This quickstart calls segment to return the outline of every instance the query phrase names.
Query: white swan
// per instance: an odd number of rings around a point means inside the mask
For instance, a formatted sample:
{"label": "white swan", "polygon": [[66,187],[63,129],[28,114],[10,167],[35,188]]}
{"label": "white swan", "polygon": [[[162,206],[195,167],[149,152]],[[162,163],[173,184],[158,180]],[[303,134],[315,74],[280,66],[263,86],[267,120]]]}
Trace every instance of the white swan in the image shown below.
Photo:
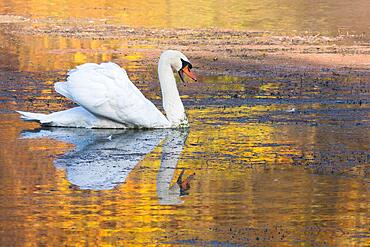
{"label": "white swan", "polygon": [[149,101],[129,79],[125,70],[111,62],[98,64],[88,63],[76,67],[76,69],[69,71],[67,81],[63,82],[59,82],[55,84],[55,90],[62,95],[70,99],[80,106],[68,110],[46,114],[34,113],[19,111],[22,119],[29,121],[37,121],[46,126],[69,127],[100,128],[165,128],[188,127],[188,122],[183,104],[180,98],[175,79],[173,73],[173,69],[178,72],[183,82],[183,72],[193,80],[197,80],[195,76],[191,71],[192,66],[188,59],[180,51],[168,50],[161,54],[158,66],[158,73],[162,93],[163,105],[166,117],[157,109],[153,103]]}

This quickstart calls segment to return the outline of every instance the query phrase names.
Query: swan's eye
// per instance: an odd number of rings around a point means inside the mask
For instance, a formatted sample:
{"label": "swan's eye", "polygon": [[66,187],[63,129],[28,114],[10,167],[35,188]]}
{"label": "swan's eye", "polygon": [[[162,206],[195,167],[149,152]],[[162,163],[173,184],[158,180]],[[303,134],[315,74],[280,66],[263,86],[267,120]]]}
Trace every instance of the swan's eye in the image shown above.
{"label": "swan's eye", "polygon": [[190,64],[189,62],[184,60],[181,58],[182,65],[181,69],[184,69],[187,65],[189,69],[193,69],[192,68],[191,62]]}

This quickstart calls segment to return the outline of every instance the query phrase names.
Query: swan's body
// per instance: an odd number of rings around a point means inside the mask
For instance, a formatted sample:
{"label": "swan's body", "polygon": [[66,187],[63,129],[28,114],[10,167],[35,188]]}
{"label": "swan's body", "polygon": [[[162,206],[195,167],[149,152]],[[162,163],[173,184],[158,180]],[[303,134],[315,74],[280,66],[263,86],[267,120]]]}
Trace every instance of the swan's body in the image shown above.
{"label": "swan's body", "polygon": [[56,112],[50,114],[32,113],[28,112],[16,111],[21,114],[21,118],[27,121],[36,121],[40,122],[44,126],[65,127],[88,128],[112,128],[117,129],[126,128],[130,128],[131,126],[110,120],[110,119],[98,116],[95,115],[80,106],[81,107],[75,107],[67,110]]}
{"label": "swan's body", "polygon": [[62,95],[70,99],[81,106],[67,110],[48,114],[31,113],[19,111],[23,120],[38,121],[43,125],[49,126],[72,127],[97,128],[166,128],[187,127],[188,123],[184,108],[177,89],[175,77],[172,70],[183,71],[194,79],[196,78],[190,72],[191,65],[186,57],[180,52],[171,50],[163,52],[160,58],[158,66],[158,73],[161,86],[163,102],[163,106],[166,116],[159,111],[152,102],[149,101],[129,79],[125,70],[113,63],[104,63],[100,64],[88,63],[84,64],[69,72],[67,81],[63,82],[59,82],[55,84],[55,90]]}

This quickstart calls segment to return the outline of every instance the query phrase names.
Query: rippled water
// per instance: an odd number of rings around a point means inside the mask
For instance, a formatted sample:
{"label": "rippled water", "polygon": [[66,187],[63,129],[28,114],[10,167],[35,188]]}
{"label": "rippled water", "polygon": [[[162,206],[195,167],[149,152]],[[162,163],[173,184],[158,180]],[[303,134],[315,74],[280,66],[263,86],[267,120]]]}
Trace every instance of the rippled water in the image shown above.
{"label": "rippled water", "polygon": [[[191,125],[189,130],[158,130],[154,131],[96,130],[53,128],[40,129],[37,124],[22,122],[14,109],[47,112],[70,108],[73,104],[52,91],[53,82],[63,79],[67,69],[84,62],[119,61],[127,69],[132,79],[149,99],[160,105],[159,89],[154,68],[144,66],[145,54],[139,51],[150,47],[132,47],[121,40],[96,40],[43,35],[30,36],[1,33],[0,78],[0,177],[0,246],[112,245],[225,246],[294,246],[298,245],[313,246],[365,246],[369,239],[368,222],[369,198],[368,176],[369,124],[369,101],[365,75],[354,74],[350,77],[307,77],[315,83],[302,84],[301,79],[287,79],[282,76],[272,77],[267,74],[252,74],[246,77],[199,75],[199,82],[179,86]],[[39,17],[70,18],[104,18],[108,21],[147,26],[189,26],[247,27],[273,29],[278,28],[275,21],[282,17],[281,8],[297,15],[308,13],[302,22],[286,21],[287,29],[301,29],[321,21],[329,23],[334,14],[324,19],[316,18],[315,14],[323,16],[326,8],[335,13],[336,8],[327,6],[348,5],[347,1],[309,3],[320,5],[323,10],[312,15],[305,1],[286,1],[277,7],[265,8],[272,2],[238,3],[213,1],[201,1],[197,7],[195,3],[178,1],[176,8],[169,4],[146,1],[138,6],[131,3],[80,3],[72,9],[56,1],[38,2],[9,1],[1,3],[1,12]],[[248,18],[262,14],[264,21],[251,23]],[[150,17],[129,19],[132,13],[146,13]],[[359,1],[356,9],[367,2]],[[331,30],[342,24],[340,19]],[[193,11],[181,11],[187,6]]]}

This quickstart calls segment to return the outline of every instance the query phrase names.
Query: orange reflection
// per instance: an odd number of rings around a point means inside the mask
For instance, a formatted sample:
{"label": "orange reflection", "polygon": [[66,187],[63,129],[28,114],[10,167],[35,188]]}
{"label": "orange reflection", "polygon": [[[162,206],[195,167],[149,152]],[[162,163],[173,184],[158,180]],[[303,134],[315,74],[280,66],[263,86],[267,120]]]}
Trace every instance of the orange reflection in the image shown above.
{"label": "orange reflection", "polygon": [[[313,176],[304,169],[287,166],[293,162],[291,157],[308,154],[307,145],[316,142],[318,137],[330,132],[305,131],[306,135],[299,135],[301,127],[296,129],[292,126],[279,126],[268,124],[249,124],[237,123],[204,129],[195,121],[203,117],[214,119],[217,109],[189,110],[189,119],[195,119],[177,167],[186,169],[186,174],[196,173],[196,178],[192,182],[189,196],[183,199],[184,203],[179,205],[160,205],[157,195],[157,176],[161,161],[163,142],[141,160],[130,173],[125,182],[114,189],[100,191],[82,190],[68,182],[65,173],[52,165],[53,157],[73,148],[69,145],[45,139],[23,140],[17,139],[21,129],[33,126],[19,121],[14,114],[1,119],[1,138],[1,152],[2,174],[4,179],[0,179],[4,201],[1,213],[6,221],[5,228],[16,236],[16,244],[38,245],[42,244],[61,245],[135,245],[180,244],[186,240],[199,241],[193,243],[208,243],[217,240],[227,243],[254,244],[261,242],[267,244],[291,245],[297,238],[304,243],[352,245],[363,243],[363,239],[351,237],[361,225],[365,226],[366,186],[356,179],[335,179],[325,176]],[[225,109],[224,114],[237,115],[240,108]],[[263,112],[263,107],[250,108],[250,113]],[[175,183],[180,172],[177,171],[171,183]]]}

